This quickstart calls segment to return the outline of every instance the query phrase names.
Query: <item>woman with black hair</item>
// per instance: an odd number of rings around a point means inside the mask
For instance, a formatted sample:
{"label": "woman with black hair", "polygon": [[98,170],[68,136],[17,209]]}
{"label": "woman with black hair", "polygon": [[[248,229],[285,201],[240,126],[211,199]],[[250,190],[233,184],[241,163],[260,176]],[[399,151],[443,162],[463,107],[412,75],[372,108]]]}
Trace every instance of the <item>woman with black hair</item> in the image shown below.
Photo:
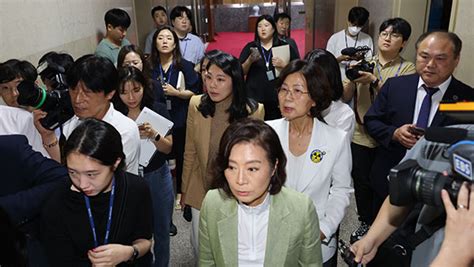
{"label": "woman with black hair", "polygon": [[198,244],[197,240],[199,213],[203,199],[210,185],[209,165],[216,154],[221,136],[229,124],[241,118],[250,117],[263,119],[264,113],[262,105],[251,99],[247,99],[241,66],[236,58],[223,52],[210,59],[207,67],[206,78],[207,92],[202,95],[192,97],[190,102],[187,123],[184,159],[181,204],[183,208],[185,204],[191,206],[192,216],[192,233],[191,240],[197,257]]}
{"label": "woman with black hair", "polygon": [[209,191],[204,200],[200,220],[200,255],[199,260],[200,266],[321,266],[321,242],[318,237],[319,233],[318,216],[311,200],[305,195],[283,186],[286,179],[286,157],[277,135],[273,129],[262,121],[250,119],[244,119],[230,125],[223,134],[216,159],[213,166],[213,190]]}
{"label": "woman with black hair", "polygon": [[285,185],[309,196],[313,201],[319,218],[320,236],[322,243],[322,254],[325,267],[337,264],[336,248],[337,230],[345,214],[345,209],[349,206],[350,196],[353,190],[351,184],[351,165],[350,140],[347,132],[327,125],[324,121],[322,111],[328,108],[331,103],[331,92],[328,80],[322,69],[315,64],[300,60],[294,60],[282,72],[278,84],[278,96],[280,109],[284,118],[267,122],[277,133],[287,157],[287,180]]}
{"label": "woman with black hair", "polygon": [[[138,126],[141,138],[149,139],[156,148],[156,152],[150,160],[148,165],[143,168],[143,177],[148,184],[152,195],[154,222],[153,232],[155,240],[154,247],[155,262],[154,266],[168,266],[170,254],[170,223],[172,218],[174,199],[173,181],[166,159],[172,148],[173,140],[170,132],[165,136],[161,136],[153,127],[150,123],[146,122]],[[135,121],[145,106],[146,107],[167,119],[171,119],[164,103],[154,101],[152,89],[149,84],[143,73],[134,67],[119,68],[119,86],[114,98],[114,107],[125,115]]]}
{"label": "woman with black hair", "polygon": [[341,129],[349,133],[348,137],[351,138],[354,131],[355,123],[355,115],[351,108],[341,100],[343,93],[343,85],[339,71],[339,66],[337,61],[333,54],[323,49],[316,49],[305,55],[305,60],[317,64],[325,74],[328,79],[331,91],[331,103],[329,107],[322,111],[323,118],[328,125]]}
{"label": "woman with black hair", "polygon": [[[247,95],[260,103],[264,104],[265,110],[265,120],[281,118],[280,112],[278,108],[278,101],[276,89],[276,75],[275,70],[282,70],[287,64],[280,58],[273,56],[273,47],[288,45],[279,39],[274,20],[272,16],[268,15],[262,15],[257,20],[254,41],[248,43],[243,49],[240,55],[239,59],[242,65],[243,70],[246,77]],[[290,53],[290,61],[300,57],[291,46],[288,46]]]}
{"label": "woman with black hair", "polygon": [[50,264],[54,266],[80,266],[103,265],[112,266],[127,262],[134,262],[136,266],[149,266],[151,258],[152,217],[150,192],[145,182],[138,177],[124,171],[125,159],[120,133],[107,122],[88,117],[70,135],[64,146],[65,163],[69,173],[70,179],[54,193],[44,206],[42,217],[41,230],[42,240],[46,250]]}
{"label": "woman with black hair", "polygon": [[[188,110],[189,100],[193,95],[198,93],[198,76],[192,63],[182,58],[179,45],[180,45],[178,37],[174,31],[168,26],[161,26],[155,33],[153,38],[154,43],[150,59],[152,68],[152,80],[160,82],[162,86],[157,88],[159,92],[155,95],[164,95],[167,109],[174,124],[172,134],[174,142],[172,150],[172,155],[176,160],[176,184],[177,188],[181,187],[183,159],[186,131],[186,119]],[[178,85],[179,76],[184,77]]]}

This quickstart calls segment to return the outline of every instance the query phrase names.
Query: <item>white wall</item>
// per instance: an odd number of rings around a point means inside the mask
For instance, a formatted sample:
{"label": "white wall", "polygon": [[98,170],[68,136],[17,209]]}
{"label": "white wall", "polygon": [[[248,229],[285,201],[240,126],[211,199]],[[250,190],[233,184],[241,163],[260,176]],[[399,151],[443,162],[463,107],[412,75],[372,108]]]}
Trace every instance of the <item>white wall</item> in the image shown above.
{"label": "white wall", "polygon": [[0,0],[0,45],[1,49],[0,62],[13,58],[25,59],[36,65],[40,56],[49,51],[62,51],[70,53],[75,59],[84,54],[93,53],[101,35],[105,33],[105,27],[103,18],[106,11],[112,8],[119,7],[125,9],[132,19],[132,24],[129,29],[127,36],[132,43],[136,43],[136,26],[132,0]]}

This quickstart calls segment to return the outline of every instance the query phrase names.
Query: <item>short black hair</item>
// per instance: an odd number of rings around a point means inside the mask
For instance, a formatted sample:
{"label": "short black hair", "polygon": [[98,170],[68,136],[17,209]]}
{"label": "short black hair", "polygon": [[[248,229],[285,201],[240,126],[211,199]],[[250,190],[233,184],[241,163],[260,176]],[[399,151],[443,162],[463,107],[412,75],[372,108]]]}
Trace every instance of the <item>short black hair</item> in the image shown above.
{"label": "short black hair", "polygon": [[131,23],[131,21],[130,17],[127,12],[121,9],[115,8],[114,8],[107,11],[104,17],[105,24],[106,26],[110,24],[111,26],[115,28],[120,26],[126,29],[128,29]]}
{"label": "short black hair", "polygon": [[4,83],[9,82],[17,78],[21,78],[28,81],[35,82],[37,78],[38,74],[36,69],[34,65],[25,60],[11,59],[0,64],[0,83]]}
{"label": "short black hair", "polygon": [[67,83],[71,88],[76,87],[81,80],[87,88],[94,92],[104,92],[106,95],[115,90],[118,85],[118,74],[117,70],[113,64],[108,58],[92,55],[85,55],[76,60],[67,73]]}
{"label": "short black hair", "polygon": [[273,128],[262,121],[256,119],[246,118],[230,124],[223,134],[220,143],[218,152],[214,160],[211,168],[214,178],[211,184],[211,189],[221,189],[228,197],[233,198],[233,196],[226,178],[224,172],[228,168],[229,158],[232,148],[237,144],[246,143],[250,143],[260,147],[265,150],[267,159],[272,165],[272,167],[276,165],[276,169],[274,174],[270,179],[269,194],[274,195],[280,192],[286,180],[286,164],[287,160],[279,138]]}
{"label": "short black hair", "polygon": [[192,20],[192,15],[191,10],[184,6],[177,6],[171,10],[170,15],[171,23],[174,27],[173,22],[177,17],[178,17],[182,16],[182,12],[183,14],[184,12],[191,22]]}
{"label": "short black hair", "polygon": [[278,43],[279,37],[278,39],[278,34],[275,21],[272,16],[265,14],[257,18],[255,30],[255,33],[254,40],[257,45],[260,45],[260,39],[258,35],[258,25],[262,20],[266,20],[267,21],[271,24],[274,31],[273,36],[273,44],[274,44]]}
{"label": "short black hair", "polygon": [[322,115],[322,111],[329,107],[331,103],[331,91],[329,82],[327,77],[324,71],[317,64],[308,62],[308,61],[298,59],[290,62],[280,73],[280,77],[277,81],[277,88],[281,88],[282,84],[289,75],[295,73],[301,73],[306,80],[307,88],[310,98],[315,102],[315,106],[310,108],[310,112],[311,116],[316,118],[323,122],[325,122]]}
{"label": "short black hair", "polygon": [[[51,75],[53,74],[60,73],[65,74],[70,69],[74,62],[73,58],[70,54],[66,53],[59,53],[54,51],[50,51],[41,57],[38,62],[38,68],[40,72],[39,74],[42,80],[48,79],[52,79]],[[41,67],[44,62],[47,62],[47,68]]]}
{"label": "short black hair", "polygon": [[411,26],[408,21],[402,18],[398,17],[394,18],[392,18],[388,19],[383,22],[382,23],[379,28],[379,33],[380,33],[389,27],[392,26],[392,32],[394,33],[398,33],[402,35],[404,41],[408,40],[411,34]]}
{"label": "short black hair", "polygon": [[434,30],[436,31],[431,31],[423,33],[418,39],[415,45],[417,51],[420,43],[424,40],[431,35],[435,34],[437,35],[441,35],[446,38],[449,39],[453,46],[453,53],[455,58],[458,58],[460,55],[462,47],[462,40],[459,38],[457,34],[443,30]]}
{"label": "short black hair", "polygon": [[274,16],[274,21],[277,22],[281,19],[289,19],[290,23],[291,21],[291,16],[288,14],[284,12],[283,13],[279,13]]}
{"label": "short black hair", "polygon": [[121,161],[115,172],[124,170],[125,164],[125,155],[123,151],[123,147],[120,133],[110,124],[104,121],[93,118],[86,118],[81,124],[76,127],[67,140],[64,147],[64,154],[67,166],[67,156],[73,152],[76,152],[90,157],[96,160],[103,165],[113,167],[119,157]]}
{"label": "short black hair", "polygon": [[162,6],[158,5],[160,6],[156,6],[152,8],[151,12],[151,16],[154,17],[155,12],[159,11],[163,11],[166,15],[167,14],[167,10]]}
{"label": "short black hair", "polygon": [[334,102],[338,100],[342,97],[343,91],[343,86],[339,69],[339,65],[334,55],[328,51],[324,49],[316,49],[306,54],[305,59],[310,63],[314,63],[318,65],[324,72],[328,79],[331,90],[331,98]]}
{"label": "short black hair", "polygon": [[356,7],[351,8],[348,15],[348,21],[354,25],[361,27],[365,25],[367,23],[369,16],[369,11],[366,9],[365,8],[356,6]]}

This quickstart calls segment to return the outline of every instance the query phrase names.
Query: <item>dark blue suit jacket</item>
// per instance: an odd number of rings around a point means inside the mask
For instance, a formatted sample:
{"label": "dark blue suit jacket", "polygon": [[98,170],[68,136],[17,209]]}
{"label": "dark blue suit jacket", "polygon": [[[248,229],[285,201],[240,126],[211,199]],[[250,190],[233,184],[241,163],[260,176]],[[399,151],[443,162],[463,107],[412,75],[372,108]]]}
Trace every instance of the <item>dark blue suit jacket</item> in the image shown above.
{"label": "dark blue suit jacket", "polygon": [[0,135],[0,206],[5,209],[14,223],[19,224],[23,224],[40,214],[42,204],[47,197],[58,184],[68,178],[68,174],[65,168],[55,161],[44,157],[41,153],[34,151],[28,143],[27,137],[21,135]]}
{"label": "dark blue suit jacket", "polygon": [[[370,179],[374,190],[378,193],[381,198],[385,198],[388,194],[388,183],[387,176],[390,169],[399,163],[406,153],[406,148],[399,143],[392,140],[393,133],[399,127],[403,125],[412,123],[415,110],[416,97],[419,78],[419,74],[412,74],[388,79],[384,84],[380,92],[372,105],[364,117],[365,125],[369,133],[380,145],[377,149],[374,163],[371,172]],[[443,101],[461,101],[463,100],[474,101],[474,90],[469,86],[459,81],[453,77],[446,92],[443,96]],[[443,126],[455,124],[456,122],[437,112],[430,126]]]}

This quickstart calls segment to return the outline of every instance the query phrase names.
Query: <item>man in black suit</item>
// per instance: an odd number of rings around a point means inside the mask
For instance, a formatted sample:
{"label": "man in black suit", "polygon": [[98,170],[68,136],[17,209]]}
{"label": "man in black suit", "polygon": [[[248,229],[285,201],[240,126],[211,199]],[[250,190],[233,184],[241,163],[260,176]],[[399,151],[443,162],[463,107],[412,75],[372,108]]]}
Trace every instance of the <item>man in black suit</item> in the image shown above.
{"label": "man in black suit", "polygon": [[449,32],[437,31],[422,34],[416,43],[417,54],[416,61],[416,74],[387,79],[373,104],[364,117],[365,124],[369,133],[380,145],[377,149],[373,166],[370,176],[371,184],[376,193],[374,207],[375,216],[388,193],[388,183],[387,176],[390,169],[400,162],[407,150],[414,146],[421,135],[416,129],[432,126],[442,126],[451,125],[456,123],[437,111],[440,101],[474,101],[474,90],[469,86],[455,79],[452,75],[459,61],[462,43],[457,35]]}
{"label": "man in black suit", "polygon": [[1,172],[0,177],[0,207],[4,209],[13,223],[19,227],[28,237],[27,245],[29,262],[41,267],[41,253],[40,248],[35,237],[37,233],[39,224],[38,218],[44,201],[47,197],[61,181],[67,181],[68,177],[67,170],[56,161],[46,158],[40,153],[33,150],[25,136],[21,135],[0,135],[0,168]]}

